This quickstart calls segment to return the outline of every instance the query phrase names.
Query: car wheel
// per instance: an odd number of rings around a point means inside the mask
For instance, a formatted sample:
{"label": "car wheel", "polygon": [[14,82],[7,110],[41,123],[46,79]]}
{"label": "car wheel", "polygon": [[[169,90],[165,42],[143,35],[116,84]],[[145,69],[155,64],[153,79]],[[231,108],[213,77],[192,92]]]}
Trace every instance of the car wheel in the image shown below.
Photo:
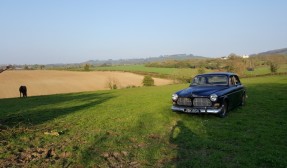
{"label": "car wheel", "polygon": [[244,106],[245,104],[246,99],[246,95],[244,94],[243,93],[241,100],[240,106]]}
{"label": "car wheel", "polygon": [[221,118],[223,118],[227,115],[228,107],[228,103],[225,101],[224,101],[222,110],[221,111],[219,114],[220,119]]}

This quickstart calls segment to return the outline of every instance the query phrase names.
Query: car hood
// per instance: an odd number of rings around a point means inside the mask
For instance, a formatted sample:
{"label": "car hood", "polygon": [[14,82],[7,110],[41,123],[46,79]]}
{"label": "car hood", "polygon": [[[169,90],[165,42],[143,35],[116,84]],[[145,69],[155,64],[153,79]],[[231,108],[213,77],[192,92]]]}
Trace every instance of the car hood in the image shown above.
{"label": "car hood", "polygon": [[192,86],[190,87],[185,89],[177,92],[176,95],[177,93],[179,97],[188,97],[195,96],[193,97],[200,96],[210,96],[212,94],[220,91],[226,89],[226,86]]}

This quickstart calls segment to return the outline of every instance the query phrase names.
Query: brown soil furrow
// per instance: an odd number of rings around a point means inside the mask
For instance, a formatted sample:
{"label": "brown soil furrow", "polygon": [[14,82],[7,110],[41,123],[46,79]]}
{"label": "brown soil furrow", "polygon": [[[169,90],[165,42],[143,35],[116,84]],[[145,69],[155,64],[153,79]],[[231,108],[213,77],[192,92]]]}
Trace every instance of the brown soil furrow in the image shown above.
{"label": "brown soil furrow", "polygon": [[[101,72],[97,71],[87,72],[61,71],[49,70],[9,70],[0,74],[0,98],[4,98],[19,97],[19,87],[23,85],[27,86],[28,90],[28,96],[43,95],[55,94],[62,93],[69,93],[86,91],[105,90],[109,89],[107,85],[108,81],[112,80],[116,81],[118,88],[124,88],[130,86],[142,86],[143,77],[144,76],[126,72]],[[164,79],[154,78],[155,82],[155,85],[164,85],[172,83],[172,81]]]}

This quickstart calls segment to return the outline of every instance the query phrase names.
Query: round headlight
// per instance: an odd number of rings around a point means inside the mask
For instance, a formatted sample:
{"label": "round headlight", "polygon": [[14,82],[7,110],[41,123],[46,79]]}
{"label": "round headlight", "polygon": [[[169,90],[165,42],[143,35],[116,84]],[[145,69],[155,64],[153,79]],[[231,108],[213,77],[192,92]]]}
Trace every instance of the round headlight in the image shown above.
{"label": "round headlight", "polygon": [[178,99],[178,95],[177,94],[173,94],[172,96],[172,100],[175,101]]}
{"label": "round headlight", "polygon": [[218,96],[216,94],[212,94],[211,96],[210,94],[210,100],[214,102],[217,100]]}

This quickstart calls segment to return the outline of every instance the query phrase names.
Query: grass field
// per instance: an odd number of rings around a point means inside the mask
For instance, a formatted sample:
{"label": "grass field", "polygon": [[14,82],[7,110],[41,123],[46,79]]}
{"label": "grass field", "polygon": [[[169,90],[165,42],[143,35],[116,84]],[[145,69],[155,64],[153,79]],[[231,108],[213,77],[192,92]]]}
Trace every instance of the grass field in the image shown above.
{"label": "grass field", "polygon": [[270,76],[255,78],[243,79],[242,81],[247,87],[248,98],[246,106],[232,110],[226,118],[222,119],[212,115],[190,115],[171,112],[171,94],[180,89],[187,87],[186,84],[152,87],[134,88],[118,90],[90,92],[29,97],[25,99],[0,99],[0,167],[10,166],[59,167],[173,167],[287,167],[287,120],[287,94],[287,76]]}
{"label": "grass field", "polygon": [[[92,70],[109,71],[123,71],[139,73],[141,72],[148,73],[155,73],[161,75],[176,75],[184,73],[186,74],[187,73],[193,76],[197,74],[198,74],[198,69],[182,68],[184,69],[176,68],[162,68],[150,67],[146,67],[142,64],[140,65],[129,65],[119,66],[101,67],[97,67]],[[249,76],[254,76],[259,75],[270,74],[270,67],[268,66],[260,66],[262,67],[258,67],[253,71],[247,71],[247,69],[244,73],[244,75]],[[283,65],[279,65],[278,72],[287,72],[287,64],[281,64]],[[205,69],[206,73],[211,72],[213,71],[211,70]],[[216,71],[217,73],[217,70],[213,70]]]}
{"label": "grass field", "polygon": [[[245,73],[243,74],[250,76],[254,75],[258,75],[269,74],[270,72],[270,67],[268,66],[263,66],[259,67],[254,69],[256,70],[252,71],[245,71]],[[280,66],[279,64],[278,72],[287,72],[287,64],[281,64]]]}
{"label": "grass field", "polygon": [[144,64],[139,64],[141,65],[131,65],[115,66],[103,67],[99,67],[93,68],[93,70],[108,71],[119,71],[136,72],[146,72],[162,74],[167,74],[169,75],[174,73],[177,69],[178,68],[163,68],[149,67],[145,67]]}
{"label": "grass field", "polygon": [[[142,64],[140,65],[129,65],[119,66],[101,67],[97,67],[91,70],[102,71],[117,71],[132,72],[137,74],[141,74],[143,75],[148,74],[157,77],[166,78],[170,78],[172,79],[184,77],[187,78],[191,78],[198,74],[198,70],[197,69],[185,68],[166,68],[148,67],[144,67],[146,66]],[[211,72],[213,71],[206,69],[206,73]]]}

